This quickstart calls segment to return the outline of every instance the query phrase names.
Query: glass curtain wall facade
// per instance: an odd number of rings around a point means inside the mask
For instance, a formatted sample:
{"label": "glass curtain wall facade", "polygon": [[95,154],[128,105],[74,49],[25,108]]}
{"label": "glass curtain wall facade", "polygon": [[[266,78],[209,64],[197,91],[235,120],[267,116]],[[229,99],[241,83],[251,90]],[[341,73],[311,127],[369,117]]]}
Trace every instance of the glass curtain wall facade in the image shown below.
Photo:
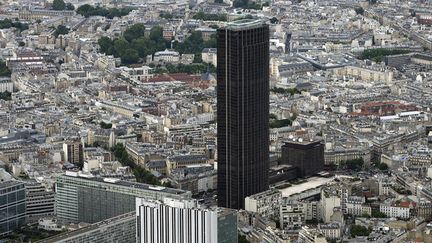
{"label": "glass curtain wall facade", "polygon": [[218,134],[217,138],[218,148],[218,206],[236,209],[244,208],[244,198],[248,196],[268,189],[269,151],[269,26],[260,20],[240,20],[232,22],[217,32],[217,110]]}

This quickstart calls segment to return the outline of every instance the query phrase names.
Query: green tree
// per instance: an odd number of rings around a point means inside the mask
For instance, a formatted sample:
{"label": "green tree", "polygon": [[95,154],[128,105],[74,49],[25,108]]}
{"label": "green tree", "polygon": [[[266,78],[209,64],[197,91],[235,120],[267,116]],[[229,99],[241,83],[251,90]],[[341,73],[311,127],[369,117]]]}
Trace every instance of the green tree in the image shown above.
{"label": "green tree", "polygon": [[382,171],[388,170],[388,165],[384,163],[379,163],[377,166],[378,169]]}
{"label": "green tree", "polygon": [[260,10],[262,9],[262,5],[256,3],[248,0],[234,0],[233,5],[235,8],[252,9]]}
{"label": "green tree", "polygon": [[345,167],[345,168],[350,170],[359,171],[363,168],[364,162],[363,158],[357,158],[359,159],[354,159],[345,161],[340,163],[340,166]]}
{"label": "green tree", "polygon": [[66,6],[65,2],[62,0],[54,0],[52,5],[52,9],[55,10],[65,10]]}
{"label": "green tree", "polygon": [[75,10],[75,8],[73,4],[72,3],[67,3],[66,6],[67,11],[68,10],[72,10],[70,11]]}
{"label": "green tree", "polygon": [[172,19],[173,17],[174,16],[170,13],[166,12],[161,12],[159,16],[162,18],[167,19]]}
{"label": "green tree", "polygon": [[238,237],[238,243],[249,243],[249,242],[246,237],[247,236],[239,234]]}
{"label": "green tree", "polygon": [[270,120],[269,127],[272,128],[277,128],[284,127],[292,125],[292,120],[288,119],[282,119],[280,120]]}
{"label": "green tree", "polygon": [[142,37],[143,38],[139,38],[132,41],[131,46],[134,49],[138,51],[139,56],[143,58],[147,56],[148,55],[153,54],[152,52],[153,48],[152,47],[151,42],[149,39]]}
{"label": "green tree", "polygon": [[106,36],[102,37],[98,40],[99,47],[100,45],[100,50],[101,52],[109,55],[113,53],[109,53],[110,49],[112,52],[113,45],[113,41],[108,37],[104,37]]}
{"label": "green tree", "polygon": [[11,76],[11,72],[6,65],[6,63],[2,61],[0,61],[0,77],[9,77]]}
{"label": "green tree", "polygon": [[354,9],[356,13],[356,14],[363,15],[364,13],[364,9],[361,7],[355,7],[355,9]]}
{"label": "green tree", "polygon": [[122,37],[123,38],[119,38],[115,40],[114,39],[114,44],[113,46],[116,56],[122,56],[126,49],[128,48],[129,44],[127,40],[126,40]]}
{"label": "green tree", "polygon": [[76,12],[79,14],[84,15],[82,16],[89,17],[85,15],[87,15],[87,13],[88,13],[94,9],[91,5],[87,4],[86,4],[79,6]]}
{"label": "green tree", "polygon": [[112,124],[110,123],[106,123],[102,121],[100,123],[101,128],[104,129],[111,129],[112,128]]}
{"label": "green tree", "polygon": [[271,23],[274,24],[278,23],[279,21],[276,17],[272,17],[270,20]]}
{"label": "green tree", "polygon": [[144,36],[145,28],[145,27],[143,24],[139,23],[140,24],[135,24],[130,27],[125,31],[123,35],[126,40],[130,42],[133,40],[138,38]]}
{"label": "green tree", "polygon": [[155,26],[151,29],[150,33],[149,38],[154,41],[164,41],[163,36],[163,28],[159,26]]}
{"label": "green tree", "polygon": [[271,89],[271,92],[275,93],[284,94],[288,94],[292,95],[297,94],[301,94],[301,92],[296,88],[289,88],[287,89],[275,87]]}
{"label": "green tree", "polygon": [[84,4],[79,7],[78,8],[76,12],[81,15],[85,17],[94,16],[103,16],[107,18],[111,19],[115,17],[120,17],[128,15],[133,9],[131,8],[119,8],[121,9],[115,8],[106,8],[99,6],[94,7],[88,4]]}
{"label": "green tree", "polygon": [[121,59],[122,63],[126,64],[130,64],[137,63],[139,59],[139,55],[138,52],[134,49],[128,48],[130,49],[126,49],[121,56]]}
{"label": "green tree", "polygon": [[386,214],[381,212],[377,210],[372,210],[371,215],[373,218],[386,218],[387,216]]}
{"label": "green tree", "polygon": [[7,19],[7,18],[3,20],[0,20],[0,29],[5,29],[14,27],[20,31],[22,31],[28,29],[28,24],[24,24],[18,21],[15,21],[15,22],[10,19]]}
{"label": "green tree", "polygon": [[59,25],[56,29],[53,34],[56,38],[57,37],[60,35],[65,35],[69,33],[69,28],[67,28],[67,27],[63,25]]}
{"label": "green tree", "polygon": [[351,235],[352,237],[361,236],[369,236],[369,235],[371,232],[371,230],[364,226],[358,225],[352,225],[351,230]]}
{"label": "green tree", "polygon": [[11,97],[11,93],[7,91],[3,92],[0,92],[0,100],[4,100],[8,101],[12,99]]}
{"label": "green tree", "polygon": [[369,59],[377,62],[381,62],[383,59],[383,57],[387,56],[403,54],[410,53],[411,51],[409,50],[399,49],[390,49],[382,48],[378,48],[376,49],[370,49],[364,50],[362,54],[360,55],[360,59]]}
{"label": "green tree", "polygon": [[202,33],[198,31],[194,31],[189,35],[191,36],[187,37],[185,41],[181,43],[177,42],[174,42],[174,49],[180,53],[182,54],[185,53],[189,53],[197,55],[201,55],[203,48],[212,48],[216,47],[216,35],[212,35],[209,40],[205,41],[204,40],[202,36]]}
{"label": "green tree", "polygon": [[154,185],[161,185],[157,178],[150,172],[144,169],[143,167],[137,166],[129,156],[123,144],[117,143],[111,150],[113,151],[114,155],[119,162],[124,166],[128,166],[132,168],[134,174],[138,182],[146,183]]}
{"label": "green tree", "polygon": [[227,21],[227,15],[225,14],[209,14],[202,11],[199,12],[192,16],[193,19],[198,19],[206,21]]}

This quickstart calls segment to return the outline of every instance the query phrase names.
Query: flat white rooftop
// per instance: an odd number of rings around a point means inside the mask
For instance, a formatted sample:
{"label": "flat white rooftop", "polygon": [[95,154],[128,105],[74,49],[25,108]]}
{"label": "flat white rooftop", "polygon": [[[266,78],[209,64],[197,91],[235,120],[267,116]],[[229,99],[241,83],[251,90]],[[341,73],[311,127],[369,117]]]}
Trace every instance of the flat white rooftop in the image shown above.
{"label": "flat white rooftop", "polygon": [[316,188],[324,185],[334,180],[334,177],[327,178],[321,177],[312,177],[307,179],[307,182],[302,183],[297,185],[293,185],[289,187],[284,189],[280,189],[281,193],[282,193],[282,197],[288,197],[292,195],[306,191],[310,189]]}

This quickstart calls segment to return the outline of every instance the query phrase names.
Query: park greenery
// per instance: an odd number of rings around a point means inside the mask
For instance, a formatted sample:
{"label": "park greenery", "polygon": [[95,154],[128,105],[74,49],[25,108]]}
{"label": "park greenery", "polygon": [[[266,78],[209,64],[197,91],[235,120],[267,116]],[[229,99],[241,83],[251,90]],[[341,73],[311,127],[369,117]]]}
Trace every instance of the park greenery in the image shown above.
{"label": "park greenery", "polygon": [[170,42],[164,39],[162,35],[163,31],[161,27],[157,26],[153,27],[150,32],[150,36],[144,36],[145,28],[143,24],[135,24],[130,27],[125,31],[123,36],[118,38],[112,39],[108,37],[102,37],[97,41],[100,47],[100,51],[108,55],[113,55],[121,58],[123,64],[128,64],[137,63],[140,58],[144,58],[148,55],[152,54],[155,52],[165,50],[170,44]]}
{"label": "park greenery", "polygon": [[6,29],[14,27],[20,31],[27,30],[29,28],[28,24],[25,24],[18,21],[12,21],[11,19],[5,18],[7,19],[0,20],[0,29]]}
{"label": "park greenery", "polygon": [[53,34],[56,38],[60,35],[65,35],[69,33],[70,29],[63,25],[58,25]]}
{"label": "park greenery", "polygon": [[10,234],[3,238],[7,242],[38,242],[42,240],[53,236],[61,233],[64,231],[48,231],[41,229],[34,225],[26,225],[28,226],[21,227],[15,230]]}
{"label": "park greenery", "polygon": [[397,55],[402,54],[410,53],[412,51],[408,50],[386,49],[387,48],[385,48],[379,48],[375,49],[370,49],[364,50],[360,56],[360,59],[369,59],[377,62],[381,62],[385,56]]}
{"label": "park greenery", "polygon": [[249,0],[234,0],[233,5],[233,7],[238,8],[248,9],[252,9],[261,10],[263,6],[264,5],[264,6],[268,3],[263,4],[263,5],[257,3]]}
{"label": "park greenery", "polygon": [[11,93],[7,91],[3,91],[5,92],[0,92],[0,100],[4,100],[9,101],[13,98],[11,98]]}
{"label": "park greenery", "polygon": [[94,7],[88,4],[83,4],[75,11],[79,14],[85,17],[94,16],[101,16],[105,17],[109,19],[113,19],[115,17],[122,17],[127,15],[134,9],[130,8],[107,8],[99,6]]}
{"label": "park greenery", "polygon": [[372,210],[371,215],[373,218],[385,218],[387,217],[386,214],[381,212],[377,210]]}
{"label": "park greenery", "polygon": [[104,129],[111,129],[112,128],[112,124],[110,123],[106,123],[103,121],[101,121],[100,124],[101,128]]}
{"label": "park greenery", "polygon": [[293,123],[292,122],[290,119],[283,119],[279,120],[270,120],[270,122],[269,127],[272,128],[277,128],[289,126]]}
{"label": "park greenery", "polygon": [[280,22],[279,21],[276,17],[272,17],[270,20],[270,21],[272,24],[276,24]]}
{"label": "park greenery", "polygon": [[302,92],[300,91],[296,88],[289,88],[287,89],[283,88],[273,87],[271,90],[271,92],[275,93],[284,94],[291,94],[289,95],[299,94]]}
{"label": "park greenery", "polygon": [[0,61],[0,77],[9,77],[11,76],[11,72],[6,65],[6,63],[2,61]]}
{"label": "park greenery", "polygon": [[195,56],[194,62],[198,63],[202,61],[201,57],[201,53],[204,48],[215,48],[217,43],[216,40],[216,35],[211,35],[209,39],[208,40],[204,40],[202,36],[201,32],[196,31],[192,31],[190,35],[187,37],[185,41],[180,43],[181,42],[174,41],[173,46],[173,48],[181,54],[194,54]]}
{"label": "park greenery", "polygon": [[371,229],[368,228],[364,226],[358,225],[352,225],[351,230],[351,235],[352,237],[361,236],[369,236],[370,232],[371,234]]}
{"label": "park greenery", "polygon": [[61,11],[64,10],[73,10],[75,9],[73,5],[70,3],[66,3],[62,0],[54,0],[52,5],[52,9],[55,10]]}
{"label": "park greenery", "polygon": [[227,21],[227,15],[225,14],[213,14],[205,13],[201,11],[193,15],[193,19],[197,19],[205,21]]}
{"label": "park greenery", "polygon": [[[148,55],[152,55],[156,52],[165,50],[171,46],[171,41],[163,38],[163,30],[161,26],[156,26],[151,29],[149,35],[145,37],[145,26],[142,24],[134,24],[125,31],[122,37],[111,39],[108,37],[102,37],[97,41],[100,47],[100,51],[108,55],[113,55],[116,57],[120,57],[123,64],[130,64],[137,63]],[[209,40],[205,41],[202,36],[201,32],[193,31],[185,41],[181,43],[177,41],[173,42],[173,48],[181,54],[187,53],[188,54],[196,54],[195,62],[201,62],[201,52],[203,48],[212,47],[216,47],[216,37],[212,36]],[[194,71],[186,71],[190,73]]]}
{"label": "park greenery", "polygon": [[363,158],[360,158],[356,159],[348,160],[340,162],[340,168],[346,169],[349,170],[358,171],[362,170],[364,163],[364,162]]}
{"label": "park greenery", "polygon": [[128,166],[132,169],[137,181],[143,183],[145,183],[155,185],[170,186],[170,184],[161,184],[160,182],[151,172],[140,166],[137,166],[127,153],[126,148],[122,145],[124,144],[117,143],[112,149],[112,151],[119,162],[124,166]]}
{"label": "park greenery", "polygon": [[293,122],[296,118],[296,116],[294,116],[289,119],[282,119],[278,120],[276,115],[272,114],[270,114],[269,117],[269,127],[272,128],[277,128],[289,126],[292,124],[292,120]]}
{"label": "park greenery", "polygon": [[167,19],[172,19],[173,17],[173,15],[171,13],[167,12],[161,12],[159,16],[160,18]]}
{"label": "park greenery", "polygon": [[152,71],[154,74],[173,73],[180,73],[195,74],[204,73],[208,70],[212,73],[216,72],[216,68],[212,65],[208,65],[203,63],[198,63],[188,64],[190,65],[180,63],[180,64],[175,65],[171,64],[167,64],[163,67],[159,66],[154,68]]}
{"label": "park greenery", "polygon": [[354,9],[356,13],[356,14],[363,15],[364,13],[364,9],[360,6],[356,7]]}
{"label": "park greenery", "polygon": [[412,194],[411,190],[408,190],[402,187],[398,186],[392,186],[392,189],[398,193],[400,194],[407,195],[412,195]]}
{"label": "park greenery", "polygon": [[384,171],[388,170],[388,165],[384,163],[378,163],[376,166],[379,170]]}

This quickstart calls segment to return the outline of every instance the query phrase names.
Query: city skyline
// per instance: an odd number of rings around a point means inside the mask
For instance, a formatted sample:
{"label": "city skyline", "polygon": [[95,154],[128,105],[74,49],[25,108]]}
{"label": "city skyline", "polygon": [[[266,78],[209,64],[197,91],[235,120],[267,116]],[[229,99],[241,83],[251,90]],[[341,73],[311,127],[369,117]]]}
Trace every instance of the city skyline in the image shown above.
{"label": "city skyline", "polygon": [[75,243],[99,242],[236,243],[337,243],[432,242],[432,0],[426,0],[109,0],[2,0],[0,6],[0,242]]}

